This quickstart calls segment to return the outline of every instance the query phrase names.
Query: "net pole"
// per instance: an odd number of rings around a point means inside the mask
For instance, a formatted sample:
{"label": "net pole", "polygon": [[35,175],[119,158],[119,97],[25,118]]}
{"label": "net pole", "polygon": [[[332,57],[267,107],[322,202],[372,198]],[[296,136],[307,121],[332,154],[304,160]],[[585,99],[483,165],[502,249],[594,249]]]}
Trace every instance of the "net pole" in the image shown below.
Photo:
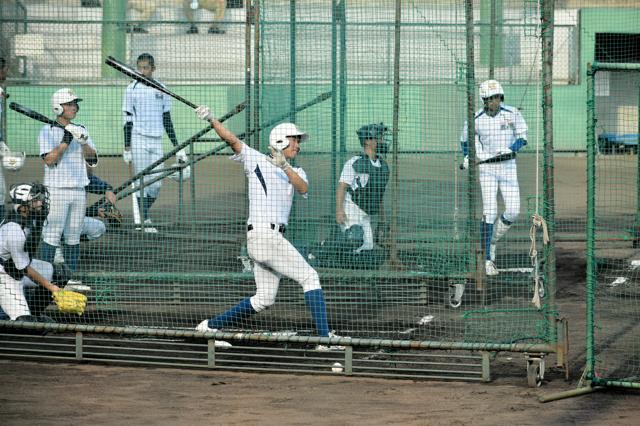
{"label": "net pole", "polygon": [[396,0],[395,5],[394,34],[394,54],[393,71],[394,75],[393,86],[393,124],[392,137],[393,155],[392,159],[393,165],[392,171],[393,187],[393,199],[391,223],[390,262],[395,265],[399,265],[396,230],[397,230],[397,219],[399,202],[398,197],[399,186],[398,181],[398,133],[399,119],[400,97],[400,60],[401,38],[401,0]]}
{"label": "net pole", "polygon": [[[337,22],[339,15],[337,0],[332,0],[331,42],[331,91],[333,95],[331,101],[331,193],[336,195],[337,187],[336,182],[338,178],[337,159],[337,113],[338,101],[335,95],[337,92],[337,47],[338,35]],[[332,208],[331,211],[335,213],[335,197],[331,197]]]}
{"label": "net pole", "polygon": [[[474,190],[476,181],[476,170],[475,165],[476,161],[475,142],[475,69],[474,62],[475,58],[474,45],[474,31],[473,0],[465,0],[466,49],[466,64],[467,118],[467,138],[469,149],[469,167],[467,176],[468,182],[468,203],[469,209],[467,229],[471,237],[479,234],[474,231],[474,223],[477,223],[475,210],[476,202],[476,191]],[[475,263],[476,287],[478,290],[483,289],[483,274],[480,270],[481,264],[477,261],[481,256],[482,248],[479,236],[471,240],[470,247],[475,247],[473,259]]]}
{"label": "net pole", "polygon": [[595,103],[595,75],[598,69],[588,63],[587,74],[587,190],[586,257],[587,264],[586,277],[586,369],[585,374],[588,379],[593,379],[595,368],[594,343],[594,314],[596,277],[595,246],[595,135],[595,122],[596,118]]}
{"label": "net pole", "polygon": [[544,273],[547,279],[548,295],[548,302],[551,307],[548,319],[549,333],[552,342],[556,342],[555,316],[554,312],[556,304],[555,296],[556,282],[555,230],[555,198],[554,171],[553,104],[552,92],[553,84],[553,57],[554,35],[554,20],[555,0],[541,0],[542,6],[541,14],[542,28],[542,104],[544,149],[543,164],[543,192],[544,196],[543,211],[548,230],[549,243],[544,246],[545,268]]}
{"label": "net pole", "polygon": [[345,127],[347,111],[347,65],[346,18],[346,9],[345,0],[341,0],[339,4],[340,44],[339,69],[340,89],[340,101],[339,130],[340,158],[340,164],[342,165],[346,160],[346,131]]}
{"label": "net pole", "polygon": [[253,146],[260,147],[261,134],[260,121],[260,80],[261,76],[260,63],[261,37],[260,24],[260,1],[254,1],[253,12],[251,19],[253,24],[254,36],[254,53],[253,51],[254,68],[253,95],[255,107],[253,110],[253,126],[256,129],[253,136]]}
{"label": "net pole", "polygon": [[[251,24],[250,20],[252,7],[252,1],[250,0],[245,1],[245,71],[244,75],[245,81],[245,99],[246,103],[245,114],[245,132],[249,133],[252,129],[251,125],[252,111],[252,99],[251,76],[252,69],[251,34]],[[251,140],[247,140],[247,144],[251,144]],[[254,146],[254,148],[259,150],[259,146]]]}
{"label": "net pole", "polygon": [[295,112],[296,104],[296,44],[296,27],[297,23],[296,10],[296,0],[290,0],[290,27],[289,31],[290,41],[289,51],[290,55],[290,104],[291,118],[294,123],[296,122],[296,116]]}
{"label": "net pole", "polygon": [[103,78],[115,78],[120,76],[119,72],[106,64],[105,61],[109,56],[120,58],[126,58],[126,34],[124,30],[123,24],[126,20],[127,2],[116,0],[103,0],[103,11],[102,34],[101,42],[102,58],[101,74]]}
{"label": "net pole", "polygon": [[496,37],[496,0],[490,0],[490,26],[489,59],[489,79],[494,79],[495,69],[495,59]]}

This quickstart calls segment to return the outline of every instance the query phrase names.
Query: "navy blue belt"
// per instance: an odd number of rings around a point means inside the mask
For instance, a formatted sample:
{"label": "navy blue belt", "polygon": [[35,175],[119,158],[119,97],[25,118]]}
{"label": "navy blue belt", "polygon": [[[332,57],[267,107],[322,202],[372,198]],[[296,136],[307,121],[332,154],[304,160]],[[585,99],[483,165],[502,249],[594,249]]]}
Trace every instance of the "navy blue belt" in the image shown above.
{"label": "navy blue belt", "polygon": [[[281,233],[285,235],[286,227],[284,224],[279,225],[271,223],[269,225],[272,230],[276,230]],[[254,229],[254,226],[251,224],[250,223],[247,227],[247,231],[250,231]]]}

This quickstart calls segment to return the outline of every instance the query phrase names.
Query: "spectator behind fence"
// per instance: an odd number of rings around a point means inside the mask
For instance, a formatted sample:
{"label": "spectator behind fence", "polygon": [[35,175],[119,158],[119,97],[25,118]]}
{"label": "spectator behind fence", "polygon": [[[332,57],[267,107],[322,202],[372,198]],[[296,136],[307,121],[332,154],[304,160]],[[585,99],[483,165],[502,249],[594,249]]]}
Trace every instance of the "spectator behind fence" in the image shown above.
{"label": "spectator behind fence", "polygon": [[[226,7],[226,0],[169,0],[164,3],[168,6],[177,6],[180,2],[186,19],[192,23],[187,31],[188,34],[194,34],[198,33],[198,29],[195,23],[195,13],[199,8],[210,11],[214,14],[214,19],[208,31],[211,34],[222,34],[226,32],[220,27],[220,23],[224,18]],[[152,0],[129,0],[127,8],[137,11],[140,15],[137,20],[143,22],[148,22],[155,13],[160,2]],[[127,32],[132,33],[148,33],[148,30],[141,24],[131,24],[127,26]]]}
{"label": "spectator behind fence", "polygon": [[183,0],[183,8],[185,16],[191,23],[190,27],[187,31],[188,34],[195,34],[199,32],[195,22],[194,12],[199,8],[207,10],[214,14],[214,18],[213,22],[209,28],[208,33],[213,34],[224,34],[225,30],[220,27],[220,22],[223,21],[226,7],[226,0]]}

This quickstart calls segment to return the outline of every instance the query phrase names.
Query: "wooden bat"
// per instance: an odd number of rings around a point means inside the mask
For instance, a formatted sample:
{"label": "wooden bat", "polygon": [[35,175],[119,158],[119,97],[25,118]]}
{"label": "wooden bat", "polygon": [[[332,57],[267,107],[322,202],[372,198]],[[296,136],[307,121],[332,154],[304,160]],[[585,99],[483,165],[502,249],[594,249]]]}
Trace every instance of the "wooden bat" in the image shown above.
{"label": "wooden bat", "polygon": [[105,61],[105,63],[120,72],[148,86],[168,95],[194,109],[195,109],[199,106],[182,97],[176,94],[170,90],[153,78],[147,77],[123,63],[110,56]]}

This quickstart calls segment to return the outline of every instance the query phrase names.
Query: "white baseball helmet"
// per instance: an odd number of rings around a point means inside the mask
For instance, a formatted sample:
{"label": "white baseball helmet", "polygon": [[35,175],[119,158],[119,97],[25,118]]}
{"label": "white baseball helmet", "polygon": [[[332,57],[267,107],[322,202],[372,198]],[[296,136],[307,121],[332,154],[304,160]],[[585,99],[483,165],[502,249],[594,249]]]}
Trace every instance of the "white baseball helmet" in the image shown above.
{"label": "white baseball helmet", "polygon": [[479,91],[481,99],[486,99],[497,94],[504,96],[504,92],[502,87],[498,81],[494,80],[487,80],[480,84]]}
{"label": "white baseball helmet", "polygon": [[15,171],[19,171],[24,165],[26,156],[24,152],[4,152],[2,160],[2,165],[6,170]]}
{"label": "white baseball helmet", "polygon": [[[182,181],[190,179],[191,173],[190,166],[187,166],[182,169]],[[177,182],[180,182],[180,174],[178,170],[170,175],[169,174],[169,178]],[[171,167],[175,167],[180,165],[180,163],[174,163]]]}
{"label": "white baseball helmet", "polygon": [[302,141],[308,140],[308,134],[299,130],[295,124],[291,123],[281,123],[273,128],[270,133],[269,140],[269,146],[275,149],[279,150],[283,150],[289,146],[289,141],[286,137],[293,136],[300,136]]}
{"label": "white baseball helmet", "polygon": [[75,101],[78,102],[82,101],[82,99],[78,97],[72,89],[67,88],[63,88],[55,92],[52,97],[51,100],[53,111],[58,115],[62,115],[63,111],[64,111],[62,105]]}

